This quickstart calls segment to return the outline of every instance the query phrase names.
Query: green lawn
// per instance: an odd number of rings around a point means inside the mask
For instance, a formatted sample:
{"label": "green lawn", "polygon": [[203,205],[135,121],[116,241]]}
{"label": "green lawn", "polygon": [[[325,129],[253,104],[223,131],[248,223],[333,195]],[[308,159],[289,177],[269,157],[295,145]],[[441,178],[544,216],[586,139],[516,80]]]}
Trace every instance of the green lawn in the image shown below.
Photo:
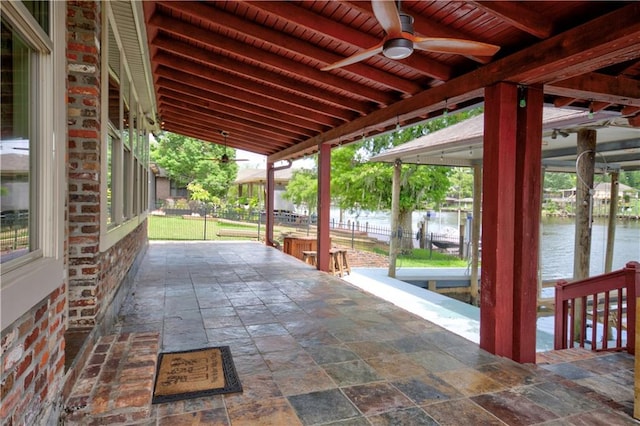
{"label": "green lawn", "polygon": [[410,255],[399,255],[396,263],[398,267],[438,267],[442,268],[447,267],[467,267],[467,261],[459,259],[458,257],[434,251],[430,254],[429,250],[425,249],[414,249]]}
{"label": "green lawn", "polygon": [[[205,240],[205,222],[204,218],[190,219],[173,216],[153,216],[148,216],[148,236],[150,240]],[[451,255],[423,249],[414,249],[411,254],[398,256],[397,267],[466,267],[468,262]],[[207,218],[206,223],[206,240],[254,239],[250,235],[258,235],[258,224],[242,223]],[[261,224],[260,235],[264,236],[265,226]],[[379,250],[373,250],[381,254],[388,254]],[[279,228],[274,231],[282,231],[286,228]],[[218,236],[219,233],[227,236]]]}
{"label": "green lawn", "polygon": [[[148,237],[152,240],[204,240],[206,230],[206,240],[215,240],[228,239],[223,237],[218,237],[217,234],[220,230],[246,230],[250,231],[255,230],[257,235],[258,229],[257,224],[244,224],[223,222],[219,222],[215,219],[208,218],[205,223],[204,218],[192,219],[186,219],[181,217],[171,216],[157,216],[153,215],[149,216],[148,231]],[[247,240],[251,237],[245,237]]]}

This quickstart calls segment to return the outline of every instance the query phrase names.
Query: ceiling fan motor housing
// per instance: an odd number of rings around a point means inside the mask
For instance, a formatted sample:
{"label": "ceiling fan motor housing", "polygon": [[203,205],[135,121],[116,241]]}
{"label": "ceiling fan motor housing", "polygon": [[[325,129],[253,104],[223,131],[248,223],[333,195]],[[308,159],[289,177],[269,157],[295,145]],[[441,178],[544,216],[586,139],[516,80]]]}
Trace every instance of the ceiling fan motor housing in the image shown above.
{"label": "ceiling fan motor housing", "polygon": [[[403,38],[394,38],[386,41],[383,48],[383,53],[387,58],[394,59],[403,59],[411,55],[413,51],[413,41]],[[413,17],[404,13],[399,14],[402,30],[402,32],[413,34]]]}

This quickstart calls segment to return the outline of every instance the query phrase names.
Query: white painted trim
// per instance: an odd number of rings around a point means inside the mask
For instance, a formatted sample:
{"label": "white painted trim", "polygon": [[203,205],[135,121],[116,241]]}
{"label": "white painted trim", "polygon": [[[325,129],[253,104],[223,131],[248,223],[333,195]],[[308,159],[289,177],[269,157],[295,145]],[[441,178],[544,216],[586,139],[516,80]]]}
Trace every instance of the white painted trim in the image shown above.
{"label": "white painted trim", "polygon": [[[51,2],[51,40],[44,40],[40,44],[50,47],[39,57],[37,75],[40,100],[38,112],[40,121],[37,125],[37,134],[42,146],[38,153],[39,170],[37,196],[39,244],[40,248],[36,252],[37,258],[26,256],[11,267],[10,262],[2,271],[0,291],[0,325],[3,330],[18,319],[65,282],[66,274],[63,261],[65,230],[64,222],[66,170],[65,160],[67,139],[66,132],[66,2]],[[34,35],[44,35],[38,25],[38,29],[30,29]],[[37,25],[34,20],[25,19],[22,24]],[[11,8],[19,9],[22,5],[12,4]]]}

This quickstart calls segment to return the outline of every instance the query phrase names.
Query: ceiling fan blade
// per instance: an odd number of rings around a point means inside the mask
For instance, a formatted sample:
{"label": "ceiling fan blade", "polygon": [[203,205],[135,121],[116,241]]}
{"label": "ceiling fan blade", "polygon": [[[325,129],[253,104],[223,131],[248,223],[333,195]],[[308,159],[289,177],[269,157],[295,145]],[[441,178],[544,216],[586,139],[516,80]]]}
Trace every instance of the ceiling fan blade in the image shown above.
{"label": "ceiling fan blade", "polygon": [[326,71],[342,67],[356,63],[369,58],[378,54],[382,52],[383,48],[383,43],[379,43],[379,44],[373,47],[359,52],[353,55],[332,64],[324,67],[321,71]]}
{"label": "ceiling fan blade", "polygon": [[387,34],[387,38],[402,38],[402,26],[397,6],[395,1],[376,0],[372,0],[372,6],[373,12],[377,20]]}
{"label": "ceiling fan blade", "polygon": [[419,37],[405,34],[406,38],[410,39],[414,44],[414,48],[420,50],[440,53],[455,54],[478,56],[492,56],[500,50],[500,46],[469,40],[449,38]]}

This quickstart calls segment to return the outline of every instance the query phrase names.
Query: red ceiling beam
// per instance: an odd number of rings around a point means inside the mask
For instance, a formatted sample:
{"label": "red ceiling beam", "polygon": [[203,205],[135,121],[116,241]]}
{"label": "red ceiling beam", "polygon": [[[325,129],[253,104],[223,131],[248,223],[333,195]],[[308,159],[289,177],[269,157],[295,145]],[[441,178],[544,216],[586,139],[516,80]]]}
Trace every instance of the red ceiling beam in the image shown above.
{"label": "red ceiling beam", "polygon": [[188,85],[172,80],[164,78],[160,78],[157,82],[161,91],[163,88],[187,94],[207,101],[207,105],[216,108],[226,108],[244,114],[251,114],[265,118],[279,123],[287,128],[291,128],[296,127],[298,132],[302,132],[310,135],[328,129],[328,127],[317,123],[312,122],[272,109],[263,107],[259,105],[254,105],[233,98],[223,97],[214,92],[198,87]]}
{"label": "red ceiling beam", "polygon": [[230,127],[238,129],[243,129],[249,134],[253,133],[267,137],[273,140],[277,140],[281,141],[285,144],[292,145],[303,139],[297,138],[286,136],[281,130],[268,125],[253,122],[224,114],[219,114],[209,113],[205,111],[196,112],[189,108],[189,106],[174,99],[168,98],[169,103],[165,105],[167,98],[163,95],[160,99],[162,106],[161,110],[163,119],[166,122],[165,115],[180,114],[185,118],[190,118],[193,123],[198,123],[198,121],[207,122],[214,124],[221,130],[226,130]]}
{"label": "red ceiling beam", "polygon": [[482,97],[483,88],[501,81],[511,81],[528,84],[539,83],[552,83],[596,70],[640,55],[640,2],[631,4],[501,59],[409,98],[333,129],[270,157],[268,161],[276,161],[296,155],[298,151],[306,151],[321,143],[331,142],[345,135],[356,133],[364,128],[407,116],[407,118],[421,115],[444,108],[446,102],[456,103]]}
{"label": "red ceiling beam", "polygon": [[[312,81],[353,94],[352,100],[375,102],[381,105],[387,105],[397,100],[397,96],[377,89],[360,85],[355,85],[350,81],[334,74],[325,72],[276,54],[255,47],[231,38],[226,38],[213,32],[202,29],[190,24],[156,14],[151,20],[149,24],[160,27],[178,37],[188,39],[199,44],[205,44],[213,49],[223,51],[237,57],[245,58],[248,62],[244,67],[250,63],[259,64],[263,75],[269,74],[273,84],[282,85],[287,75],[299,76],[290,89],[305,93],[313,93],[313,88],[307,83]],[[151,43],[161,48],[172,51],[176,54],[191,57],[215,66],[224,67],[230,60],[214,52],[201,49],[195,45],[172,40],[165,36],[158,35]],[[318,99],[326,99],[330,94],[326,89],[317,93]],[[242,69],[238,69],[239,63],[235,60],[230,70],[236,72],[245,73]],[[273,69],[279,70],[285,74],[274,73]],[[255,76],[255,70],[251,74]],[[307,81],[306,85],[303,80]]]}
{"label": "red ceiling beam", "polygon": [[[353,109],[363,114],[373,109],[370,102],[330,92],[317,86],[303,83],[288,75],[276,73],[272,70],[245,63],[211,52],[195,48],[189,44],[171,39],[166,36],[159,36],[153,41],[153,45],[171,54],[179,60],[185,62],[185,66],[189,64],[198,64],[194,60],[206,63],[216,69],[209,68],[209,73],[214,73],[221,69],[239,79],[245,75],[250,75],[256,79],[251,81],[252,86],[267,86],[271,91],[276,90],[286,91],[292,94],[305,95],[316,102],[343,108],[347,105],[353,104]],[[193,69],[189,69],[188,72],[196,73]],[[387,96],[387,100],[391,101],[391,97]]]}
{"label": "red ceiling beam", "polygon": [[213,125],[209,122],[203,120],[194,125],[189,116],[184,113],[178,112],[173,114],[171,124],[177,125],[197,131],[201,134],[207,134],[212,136],[208,139],[214,143],[223,144],[224,140],[220,133],[222,129],[230,134],[227,139],[228,146],[241,149],[247,149],[251,150],[250,141],[254,141],[265,148],[274,151],[291,146],[291,144],[275,140],[271,137],[252,132],[231,123],[224,125],[226,123],[218,123],[224,126]]}
{"label": "red ceiling beam", "polygon": [[169,98],[183,101],[187,103],[192,103],[197,105],[198,100],[206,102],[206,106],[197,109],[197,111],[205,109],[215,114],[220,112],[258,123],[268,124],[283,130],[283,133],[288,133],[302,137],[309,137],[316,133],[296,125],[292,121],[288,123],[279,119],[268,117],[255,113],[244,111],[233,107],[227,104],[223,104],[215,102],[206,98],[207,92],[202,93],[202,95],[197,94],[197,90],[189,91],[185,87],[170,81],[164,81],[159,84],[158,95],[165,95]]}
{"label": "red ceiling beam", "polygon": [[[199,139],[205,142],[218,144],[219,145],[223,145],[223,141],[219,142],[209,142],[216,139],[216,136],[221,137],[214,132],[203,131],[203,130],[179,123],[174,123],[167,127],[166,131],[175,133]],[[228,146],[236,149],[242,149],[264,155],[274,152],[273,150],[265,148],[270,147],[261,140],[253,139],[255,140],[243,142],[245,143],[235,141],[233,146],[229,143]],[[256,146],[262,146],[260,150],[255,149]]]}
{"label": "red ceiling beam", "polygon": [[238,105],[246,105],[249,111],[253,111],[255,107],[265,109],[285,120],[294,120],[300,125],[311,129],[333,127],[345,121],[291,104],[277,99],[269,98],[257,93],[250,93],[235,87],[218,83],[214,81],[164,66],[159,66],[156,71],[156,85],[160,85],[162,81],[171,81],[177,84],[184,85],[209,93],[215,93],[214,100],[238,106],[242,110]]}
{"label": "red ceiling beam", "polygon": [[[302,40],[245,20],[219,9],[215,9],[208,4],[197,2],[160,2],[167,8],[176,10],[193,18],[202,20],[213,26],[236,32],[272,45],[272,46],[312,58],[324,65],[330,64],[342,59],[342,57]],[[424,89],[420,85],[405,79],[364,64],[352,65],[351,70],[364,78],[393,90],[409,94],[415,93]]]}
{"label": "red ceiling beam", "polygon": [[588,73],[550,84],[545,87],[545,92],[560,96],[571,97],[589,100],[593,99],[614,104],[640,106],[640,83],[636,80],[623,77],[614,77],[597,73]]}
{"label": "red ceiling beam", "polygon": [[[353,110],[349,110],[325,104],[321,102],[317,102],[310,98],[299,95],[295,93],[279,90],[264,84],[259,84],[254,81],[244,78],[239,75],[235,75],[210,68],[195,62],[191,62],[163,52],[159,52],[152,60],[154,62],[187,74],[194,74],[211,80],[213,86],[214,82],[226,85],[230,88],[240,92],[243,91],[247,93],[269,98],[277,102],[281,102],[289,105],[293,108],[300,108],[305,110],[305,115],[309,111],[346,121],[356,118],[357,108],[360,105],[355,105]],[[162,71],[158,69],[158,73]]]}

